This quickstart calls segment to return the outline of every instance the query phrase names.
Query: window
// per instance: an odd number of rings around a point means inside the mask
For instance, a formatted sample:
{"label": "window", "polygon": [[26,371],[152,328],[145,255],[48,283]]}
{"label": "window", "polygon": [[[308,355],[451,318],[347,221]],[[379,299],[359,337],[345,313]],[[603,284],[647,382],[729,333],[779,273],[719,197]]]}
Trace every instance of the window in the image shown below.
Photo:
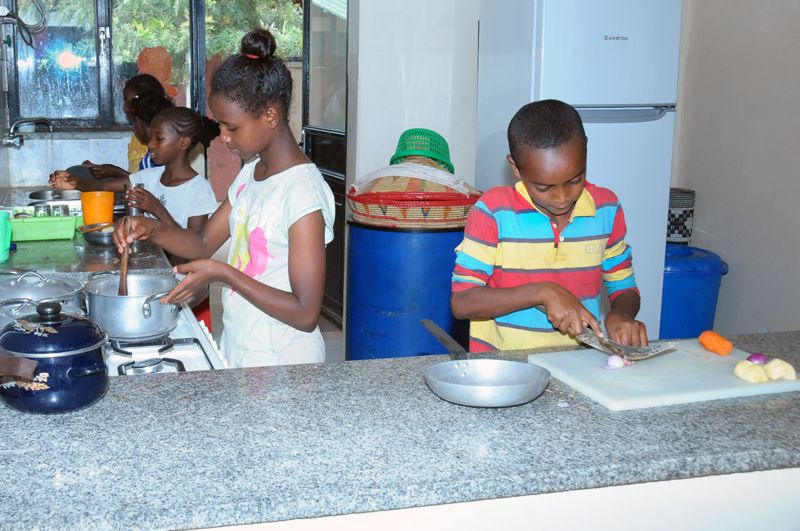
{"label": "window", "polygon": [[310,5],[309,29],[311,37],[309,41],[309,90],[307,123],[311,126],[341,132],[345,132],[347,37],[347,4],[345,0],[311,0]]}
{"label": "window", "polygon": [[122,107],[122,88],[125,80],[140,72],[150,73],[160,80],[176,103],[204,110],[196,102],[203,101],[206,87],[206,54],[210,64],[238,49],[239,40],[250,27],[268,27],[275,34],[281,54],[288,59],[298,59],[302,54],[302,14],[295,0],[0,0],[11,12],[3,19],[1,40],[5,40],[9,121],[40,116],[50,119],[57,129],[113,129],[127,126]]}
{"label": "window", "polygon": [[35,33],[22,27],[15,42],[19,114],[26,117],[43,116],[54,116],[72,119],[89,119],[99,114],[97,53],[95,31],[97,17],[94,8],[80,15],[72,10],[64,10],[58,13],[50,12],[46,1],[43,6],[28,2],[22,4],[20,12],[23,21],[38,21],[43,30]]}

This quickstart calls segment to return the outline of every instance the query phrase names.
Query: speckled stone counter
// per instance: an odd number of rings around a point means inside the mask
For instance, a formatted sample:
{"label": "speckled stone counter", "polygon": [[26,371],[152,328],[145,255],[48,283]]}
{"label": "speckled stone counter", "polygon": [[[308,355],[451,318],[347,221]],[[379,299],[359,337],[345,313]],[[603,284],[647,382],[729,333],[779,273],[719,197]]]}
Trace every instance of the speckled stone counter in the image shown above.
{"label": "speckled stone counter", "polygon": [[[100,246],[88,244],[80,233],[76,232],[75,236],[72,240],[16,241],[17,249],[11,253],[8,261],[0,263],[0,270],[12,268],[21,269],[34,269],[42,273],[70,277],[83,282],[91,272],[114,270],[119,268],[119,254],[113,246]],[[157,246],[148,241],[137,242],[136,252],[130,257],[129,264],[130,270],[161,272],[171,270],[171,266],[162,250]],[[30,203],[29,194],[33,191],[47,189],[42,187],[32,187],[6,188],[0,187],[0,205],[24,205]]]}
{"label": "speckled stone counter", "polygon": [[[17,242],[17,249],[10,254],[9,260],[0,264],[0,268],[35,269],[42,273],[71,277],[81,281],[85,280],[91,272],[114,270],[119,268],[119,254],[115,247],[92,245],[85,241],[82,235],[76,232],[75,238],[68,240],[25,241]],[[131,271],[169,271],[172,267],[161,249],[149,241],[137,242],[137,251],[130,256],[129,267]]]}
{"label": "speckled stone counter", "polygon": [[[104,529],[208,527],[391,509],[800,466],[800,393],[788,393],[611,413],[554,379],[537,401],[507,409],[466,408],[443,402],[428,390],[422,378],[423,368],[444,358],[437,356],[309,365],[113,378],[107,396],[88,409],[58,416],[25,415],[0,407],[0,477],[0,525],[3,529],[58,528]],[[749,351],[760,350],[800,366],[800,331],[736,337],[736,346]]]}

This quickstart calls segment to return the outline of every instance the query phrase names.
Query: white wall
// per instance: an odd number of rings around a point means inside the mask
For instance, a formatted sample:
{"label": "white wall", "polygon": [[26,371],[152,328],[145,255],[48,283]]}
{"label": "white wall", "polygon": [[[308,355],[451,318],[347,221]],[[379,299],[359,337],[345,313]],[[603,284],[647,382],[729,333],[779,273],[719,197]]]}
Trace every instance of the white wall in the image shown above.
{"label": "white wall", "polygon": [[19,149],[9,148],[0,148],[5,151],[0,159],[0,175],[7,176],[8,181],[0,177],[0,185],[16,187],[47,187],[49,175],[55,170],[61,169],[80,164],[86,159],[98,163],[110,163],[128,169],[127,147],[131,137],[130,132],[86,132],[64,133],[57,132],[51,135],[47,133],[22,133],[24,140],[23,146]]}
{"label": "white wall", "polygon": [[800,193],[800,114],[796,100],[800,95],[800,3],[796,0],[771,0],[765,3],[748,0],[685,0],[685,49],[681,106],[678,123],[674,182],[696,190],[695,219],[692,244],[715,251],[730,265],[730,272],[723,279],[715,327],[723,333],[748,333],[763,328],[773,331],[800,329],[797,305],[800,300],[800,213],[796,210]]}
{"label": "white wall", "polygon": [[436,131],[447,140],[456,175],[470,183],[474,183],[477,76],[478,0],[380,0],[351,0],[349,4],[348,81],[348,183],[374,170],[388,165],[400,135],[406,129],[420,127]]}

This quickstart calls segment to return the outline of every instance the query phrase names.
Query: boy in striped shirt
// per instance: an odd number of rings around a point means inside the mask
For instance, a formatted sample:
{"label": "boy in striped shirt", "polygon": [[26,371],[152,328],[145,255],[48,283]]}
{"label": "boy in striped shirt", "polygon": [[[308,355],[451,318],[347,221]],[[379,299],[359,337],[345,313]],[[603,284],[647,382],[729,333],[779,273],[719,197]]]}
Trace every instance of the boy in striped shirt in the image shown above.
{"label": "boy in striped shirt", "polygon": [[457,257],[452,278],[451,308],[457,318],[470,319],[470,351],[507,350],[577,344],[573,337],[588,325],[600,334],[600,305],[604,286],[610,299],[610,309],[605,318],[606,334],[612,339],[628,345],[647,345],[647,334],[644,324],[634,319],[641,303],[632,268],[631,248],[624,241],[626,229],[623,211],[615,194],[609,190],[586,182],[587,140],[580,117],[574,108],[556,99],[529,103],[518,111],[511,121],[508,130],[510,153],[508,161],[519,181],[513,186],[496,187],[486,191],[473,208],[466,224],[464,241],[456,248]]}

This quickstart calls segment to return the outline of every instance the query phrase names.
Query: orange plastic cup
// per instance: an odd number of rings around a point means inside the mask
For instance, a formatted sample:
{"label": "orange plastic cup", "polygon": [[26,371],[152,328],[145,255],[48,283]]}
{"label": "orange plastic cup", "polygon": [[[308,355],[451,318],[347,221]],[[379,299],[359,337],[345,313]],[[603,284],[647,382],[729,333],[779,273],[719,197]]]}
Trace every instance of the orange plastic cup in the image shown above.
{"label": "orange plastic cup", "polygon": [[113,222],[113,216],[114,196],[113,192],[107,191],[91,191],[81,193],[81,200],[83,215],[84,225],[90,225],[98,223]]}

